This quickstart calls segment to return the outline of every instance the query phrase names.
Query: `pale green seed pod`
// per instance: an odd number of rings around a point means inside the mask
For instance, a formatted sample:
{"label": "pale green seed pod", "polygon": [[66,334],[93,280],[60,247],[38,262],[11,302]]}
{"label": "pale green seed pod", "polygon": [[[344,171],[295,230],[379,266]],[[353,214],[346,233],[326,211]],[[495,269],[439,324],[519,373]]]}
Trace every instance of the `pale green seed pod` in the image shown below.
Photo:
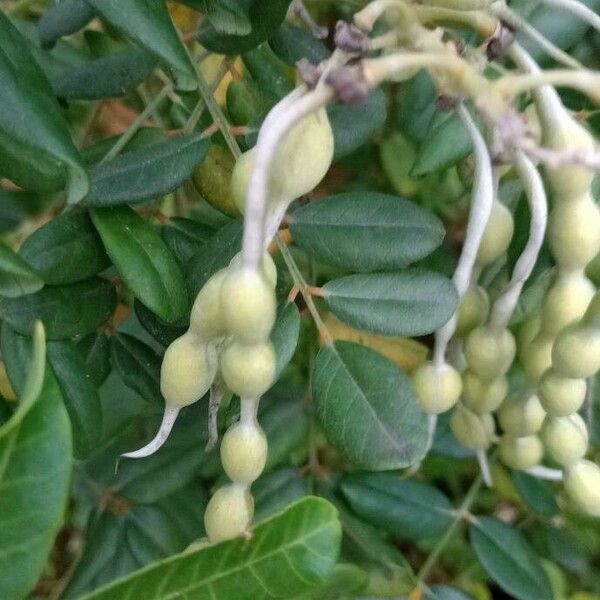
{"label": "pale green seed pod", "polygon": [[586,395],[587,385],[585,379],[573,379],[563,377],[551,369],[544,373],[539,384],[539,398],[543,408],[550,416],[557,417],[565,416],[577,412],[583,404]]}
{"label": "pale green seed pod", "polygon": [[567,494],[580,510],[591,516],[600,517],[600,469],[594,462],[583,459],[566,468],[564,474],[564,487]]}
{"label": "pale green seed pod", "polygon": [[[262,272],[266,279],[270,284],[272,288],[275,288],[277,283],[277,268],[272,258],[268,252],[265,252],[263,256],[262,267]],[[242,268],[242,253],[240,252],[234,256],[229,265],[232,270]]]}
{"label": "pale green seed pod", "polygon": [[265,467],[267,456],[267,438],[257,422],[248,424],[236,423],[228,429],[223,438],[220,449],[220,454],[223,467],[229,478],[236,483],[250,484],[258,478]]}
{"label": "pale green seed pod", "polygon": [[587,327],[584,322],[577,322],[564,329],[557,337],[552,350],[552,359],[553,369],[560,374],[570,378],[587,378],[595,374],[600,368],[600,329],[593,327]]}
{"label": "pale green seed pod", "polygon": [[268,339],[275,320],[276,310],[276,299],[272,287],[262,274],[249,269],[243,268],[239,269],[230,269],[222,283],[221,292],[221,304],[225,322],[230,333],[247,342],[260,342]]}
{"label": "pale green seed pod", "polygon": [[226,335],[227,329],[221,305],[221,292],[222,284],[227,274],[227,269],[221,269],[212,276],[205,284],[198,294],[192,308],[190,318],[190,330],[196,335],[204,339],[209,340],[222,337]]}
{"label": "pale green seed pod", "polygon": [[505,254],[512,238],[514,229],[514,221],[511,213],[505,205],[497,201],[492,204],[492,209],[477,255],[477,262],[482,265],[489,264],[497,260]]}
{"label": "pale green seed pod", "polygon": [[584,457],[586,453],[589,439],[587,430],[584,420],[576,413],[571,415],[563,417],[546,417],[540,433],[541,438],[549,456],[558,463],[563,466],[567,466],[576,462]]}
{"label": "pale green seed pod", "polygon": [[274,348],[270,341],[252,344],[248,344],[236,339],[232,339],[225,346],[221,353],[220,360],[221,375],[228,389],[240,396],[256,398],[262,395],[270,388],[274,381],[276,364],[276,358]]}
{"label": "pale green seed pod", "polygon": [[453,433],[457,440],[463,445],[474,450],[479,451],[486,450],[492,443],[494,436],[494,420],[490,414],[478,415],[459,403],[454,409],[450,421],[450,426]]}
{"label": "pale green seed pod", "polygon": [[537,435],[533,435],[521,437],[515,437],[508,435],[503,435],[500,440],[498,445],[500,458],[504,464],[511,468],[520,470],[527,469],[539,464],[543,457],[544,451],[543,444]]}
{"label": "pale green seed pod", "polygon": [[424,411],[429,414],[439,414],[448,410],[455,405],[460,396],[462,388],[462,380],[460,374],[452,366],[445,364],[438,366],[434,365],[429,361],[418,368],[413,374],[413,385],[418,398]]}
{"label": "pale green seed pod", "polygon": [[467,370],[463,375],[463,392],[462,401],[465,406],[474,412],[481,414],[494,412],[501,405],[507,394],[508,390],[508,385],[506,377],[502,376],[492,380],[487,381],[483,381],[471,372]]}
{"label": "pale green seed pod", "polygon": [[544,373],[552,366],[552,352],[553,342],[552,338],[541,336],[537,336],[531,343],[520,352],[521,364],[529,381],[536,386]]}
{"label": "pale green seed pod", "polygon": [[516,345],[514,337],[507,329],[498,330],[483,326],[474,330],[467,336],[465,344],[465,357],[471,372],[482,380],[493,380],[505,374],[509,369],[514,359],[516,351]]}
{"label": "pale green seed pod", "polygon": [[173,342],[166,350],[161,367],[160,385],[162,394],[167,405],[180,407],[189,405],[199,400],[210,388],[216,375],[218,366],[217,351],[213,344],[206,343],[189,331]]}
{"label": "pale green seed pod", "polygon": [[488,296],[485,290],[479,286],[471,286],[463,296],[459,307],[455,335],[458,337],[464,337],[472,330],[482,325],[486,322],[489,312],[490,305]]}
{"label": "pale green seed pod", "polygon": [[501,428],[505,433],[515,437],[529,436],[538,432],[542,426],[546,415],[536,394],[528,394],[524,396],[518,395],[509,396],[500,407],[497,414]]}
{"label": "pale green seed pod", "polygon": [[218,489],[209,501],[204,514],[204,523],[206,532],[210,542],[215,543],[235,538],[246,532],[252,520],[254,509],[254,501],[246,485],[232,483]]}

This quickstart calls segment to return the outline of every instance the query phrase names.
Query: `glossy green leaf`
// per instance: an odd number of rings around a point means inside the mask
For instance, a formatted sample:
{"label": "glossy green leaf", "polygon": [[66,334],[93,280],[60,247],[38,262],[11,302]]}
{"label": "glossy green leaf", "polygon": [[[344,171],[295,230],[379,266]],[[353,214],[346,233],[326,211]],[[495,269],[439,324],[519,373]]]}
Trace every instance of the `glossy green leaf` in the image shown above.
{"label": "glossy green leaf", "polygon": [[379,273],[352,275],[330,281],[323,287],[325,299],[332,312],[342,320],[355,327],[386,335],[396,335],[413,336],[431,333],[447,322],[455,312],[458,302],[457,293],[451,281],[438,273],[419,269],[412,269],[393,273]]}
{"label": "glossy green leaf", "polygon": [[271,333],[271,340],[275,348],[276,358],[276,372],[274,380],[277,380],[291,359],[297,347],[300,330],[300,315],[297,305],[293,303],[286,303],[278,307],[276,322]]}
{"label": "glossy green leaf", "polygon": [[549,580],[537,556],[520,532],[499,520],[491,517],[478,517],[470,527],[470,537],[472,546],[479,560],[487,572],[500,587],[513,597],[519,600],[530,600],[534,598],[541,600],[552,600],[554,597]]}
{"label": "glossy green leaf", "polygon": [[555,515],[560,511],[554,495],[554,491],[550,482],[541,480],[522,471],[513,470],[512,475],[516,486],[523,500],[537,513],[543,516],[550,517]]}
{"label": "glossy green leaf", "polygon": [[473,596],[460,589],[447,585],[432,585],[424,595],[423,600],[474,600]]}
{"label": "glossy green leaf", "polygon": [[84,0],[104,19],[128,35],[167,64],[175,73],[179,89],[190,90],[196,88],[196,71],[173,23],[169,14],[166,4],[163,0],[128,0],[125,4],[120,0]]}
{"label": "glossy green leaf", "polygon": [[18,332],[31,335],[35,320],[41,320],[45,325],[47,337],[51,339],[64,339],[92,332],[105,323],[115,310],[117,301],[114,286],[108,281],[98,278],[93,278],[72,285],[56,286],[47,286],[35,294],[13,299],[0,297],[0,316]]}
{"label": "glossy green leaf", "polygon": [[55,92],[58,97],[70,100],[90,100],[121,97],[132,91],[152,74],[157,64],[156,58],[143,49],[131,48],[102,57],[91,61],[78,67],[67,69],[52,79],[52,85]]}
{"label": "glossy green leaf", "polygon": [[390,473],[366,473],[346,476],[341,484],[342,492],[354,512],[362,519],[396,536],[417,540],[441,536],[449,528],[455,517],[455,512],[448,498],[436,488],[428,484],[409,479],[401,479],[398,475]]}
{"label": "glossy green leaf", "polygon": [[316,413],[330,442],[344,454],[354,465],[371,470],[388,470],[400,468],[413,464],[422,457],[426,446],[426,418],[417,400],[408,377],[387,359],[372,350],[357,344],[346,342],[339,342],[322,348],[316,358],[313,376],[313,390]]}
{"label": "glossy green leaf", "polygon": [[416,141],[422,141],[426,136],[429,130],[431,121],[437,109],[437,101],[438,93],[435,85],[427,71],[423,70],[413,77],[408,84],[405,95],[403,96],[398,108],[398,118],[401,124],[403,132],[407,134],[410,138]]}
{"label": "glossy green leaf", "polygon": [[48,82],[29,50],[26,42],[4,14],[0,11],[0,37],[4,42],[0,51],[0,131],[19,147],[21,167],[25,164],[35,164],[40,154],[48,155],[57,162],[65,165],[68,171],[68,203],[76,203],[85,196],[89,188],[89,181],[87,175],[80,162],[80,156],[73,143],[70,134]]}
{"label": "glossy green leaf", "polygon": [[187,329],[187,323],[181,325],[168,323],[161,319],[140,302],[135,299],[134,306],[135,314],[143,328],[160,344],[164,347],[166,347],[177,338],[181,336]]}
{"label": "glossy green leaf", "polygon": [[35,272],[25,260],[15,253],[4,243],[0,242],[0,296],[4,296],[14,298],[35,292],[41,289],[44,283],[39,274]]}
{"label": "glossy green leaf", "polygon": [[349,154],[367,142],[385,123],[387,116],[387,101],[385,93],[378,87],[369,92],[364,103],[356,105],[344,104],[331,105],[327,110],[334,136],[334,161]]}
{"label": "glossy green leaf", "polygon": [[92,209],[91,216],[94,224],[115,267],[135,297],[166,321],[172,322],[182,317],[188,308],[188,297],[182,273],[178,263],[161,238],[157,229],[146,221],[128,206],[108,209]]}
{"label": "glossy green leaf", "polygon": [[202,138],[201,133],[169,139],[146,147],[121,154],[109,161],[97,165],[91,169],[91,187],[90,194],[85,203],[92,206],[109,206],[136,203],[159,197],[177,188],[192,175],[195,168],[203,159],[210,144],[210,140]]}
{"label": "glossy green leaf", "polygon": [[296,503],[280,514],[256,527],[250,540],[236,539],[167,559],[84,597],[84,600],[105,600],[123,597],[127,594],[149,595],[158,600],[185,594],[189,599],[210,597],[248,599],[275,597],[288,598],[322,583],[332,571],[338,555],[341,532],[335,509],[326,501],[318,498],[307,498]]}
{"label": "glossy green leaf", "polygon": [[247,71],[255,82],[264,90],[272,94],[277,98],[281,98],[286,95],[294,89],[294,82],[287,67],[272,51],[267,45],[262,45],[257,48],[250,50],[242,55],[242,59]]}
{"label": "glossy green leaf", "polygon": [[45,365],[43,331],[40,327],[36,332],[32,362],[22,366],[29,371],[19,408],[0,429],[0,485],[2,489],[0,496],[0,569],[3,575],[0,579],[0,597],[7,600],[20,600],[28,596],[42,572],[62,522],[68,497],[72,462],[69,423],[56,384],[51,375],[44,376]]}
{"label": "glossy green leaf", "polygon": [[82,28],[94,18],[95,14],[89,5],[83,0],[63,0],[62,2],[51,5],[43,14],[38,23],[38,32],[41,43],[43,47],[50,47],[61,37],[75,33]]}
{"label": "glossy green leaf", "polygon": [[160,392],[160,370],[162,359],[151,347],[134,337],[123,333],[119,333],[111,337],[110,348],[111,363],[125,384],[137,392],[144,400],[158,404],[162,402],[162,396]]}
{"label": "glossy green leaf", "polygon": [[174,217],[169,220],[169,224],[163,227],[161,233],[163,239],[172,252],[181,263],[185,263],[196,252],[202,247],[215,232],[215,230],[202,223],[186,218]]}
{"label": "glossy green leaf", "polygon": [[76,345],[78,350],[87,366],[87,370],[91,376],[93,384],[97,387],[101,386],[109,375],[111,368],[109,354],[109,340],[107,336],[104,332],[93,332],[81,338]]}
{"label": "glossy green leaf", "polygon": [[[127,153],[131,151],[138,150],[153,144],[166,141],[167,137],[159,127],[142,127],[130,138],[122,148],[121,153]],[[106,137],[97,141],[82,149],[82,155],[84,163],[88,166],[92,166],[102,161],[116,143],[119,142],[123,134]]]}
{"label": "glossy green leaf", "polygon": [[208,18],[203,22],[198,31],[198,39],[201,45],[211,52],[223,54],[235,54],[248,51],[257,46],[275,32],[285,18],[291,0],[272,0],[266,3],[261,0],[252,0],[248,13],[252,29],[250,33],[244,35],[226,34],[220,33]]}
{"label": "glossy green leaf", "polygon": [[[37,213],[44,203],[42,199],[37,194],[19,191],[11,191],[0,188],[0,232],[4,232],[12,230],[19,226],[22,221],[28,216]],[[0,155],[2,151],[0,142]]]}
{"label": "glossy green leaf", "polygon": [[305,250],[334,265],[362,272],[396,269],[425,257],[441,244],[444,237],[443,224],[431,213],[414,203],[395,196],[376,192],[351,192],[327,197],[303,206],[292,213],[290,227],[295,243]]}
{"label": "glossy green leaf", "polygon": [[332,573],[325,583],[317,588],[304,593],[294,598],[294,600],[337,600],[341,598],[353,598],[366,589],[369,581],[369,575],[365,571],[354,565],[350,564],[336,564]]}
{"label": "glossy green leaf", "polygon": [[101,272],[110,265],[110,261],[99,236],[86,212],[69,211],[54,218],[38,229],[24,241],[19,250],[19,255],[36,270],[47,284],[54,285],[73,283],[87,279]]}
{"label": "glossy green leaf", "polygon": [[291,468],[280,468],[263,475],[253,484],[252,491],[255,503],[254,523],[259,523],[266,518],[284,510],[290,504],[308,494],[308,482],[299,469]]}
{"label": "glossy green leaf", "polygon": [[331,56],[330,52],[322,41],[314,37],[312,33],[302,28],[287,22],[283,22],[278,30],[269,38],[268,43],[277,56],[282,60],[290,65],[295,66],[300,59],[305,58],[315,65]]}

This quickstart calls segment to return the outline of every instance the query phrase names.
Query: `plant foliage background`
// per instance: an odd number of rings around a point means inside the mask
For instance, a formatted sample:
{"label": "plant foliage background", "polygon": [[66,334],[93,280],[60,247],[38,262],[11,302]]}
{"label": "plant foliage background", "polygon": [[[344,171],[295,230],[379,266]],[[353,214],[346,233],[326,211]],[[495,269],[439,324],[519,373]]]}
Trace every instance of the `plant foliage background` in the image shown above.
{"label": "plant foliage background", "polygon": [[[423,456],[427,427],[407,374],[426,359],[431,333],[455,312],[457,300],[450,278],[460,247],[472,177],[470,140],[457,118],[439,108],[433,83],[425,73],[371,92],[363,105],[329,107],[335,138],[335,164],[315,194],[320,202],[298,201],[290,212],[288,257],[277,252],[279,312],[273,338],[277,349],[279,379],[260,406],[260,420],[269,440],[267,471],[253,487],[256,509],[254,536],[209,547],[202,544],[202,514],[210,490],[224,477],[215,449],[207,452],[207,402],[185,409],[167,445],[151,458],[114,464],[119,454],[143,444],[155,431],[163,408],[158,377],[163,350],[187,325],[191,302],[203,283],[239,250],[242,225],[226,195],[235,147],[251,148],[264,114],[295,85],[294,63],[305,57],[316,63],[331,54],[331,39],[317,40],[297,17],[286,18],[290,0],[190,0],[180,3],[157,0],[21,0],[1,2],[0,25],[0,353],[0,598],[303,598],[402,597],[453,600],[501,598],[589,600],[600,597],[600,529],[597,523],[559,506],[549,484],[493,463],[494,488],[481,489],[475,457],[457,444],[443,419],[430,454],[417,470],[402,470]],[[592,67],[598,67],[600,38],[579,21],[535,2],[516,1],[510,4],[558,46]],[[510,180],[501,187],[501,196],[516,216],[517,230],[505,265],[484,275],[489,290],[499,289],[525,240],[527,211],[519,184]],[[324,287],[317,307],[336,345],[324,346],[301,297],[287,301],[294,280],[285,263],[292,259],[309,285]],[[514,317],[515,326],[530,314],[547,288],[552,259],[543,254]],[[348,19],[362,3],[348,0],[306,2],[317,23],[331,27],[340,19]],[[598,132],[600,115],[580,94],[568,93],[564,100]],[[222,431],[238,414],[235,398],[218,416]],[[593,443],[600,441],[600,419],[594,419]],[[598,264],[588,274],[600,284]],[[36,321],[45,325],[45,344]]]}

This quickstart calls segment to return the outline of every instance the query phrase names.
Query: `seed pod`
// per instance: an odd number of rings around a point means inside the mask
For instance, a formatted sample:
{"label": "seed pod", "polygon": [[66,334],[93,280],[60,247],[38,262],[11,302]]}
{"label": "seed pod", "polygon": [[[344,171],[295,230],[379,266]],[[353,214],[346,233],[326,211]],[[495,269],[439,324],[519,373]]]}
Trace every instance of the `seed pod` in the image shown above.
{"label": "seed pod", "polygon": [[540,434],[546,450],[552,459],[564,467],[574,463],[584,457],[587,449],[589,439],[587,430],[584,420],[576,413],[571,415],[563,417],[547,417],[544,422]]}
{"label": "seed pod", "polygon": [[528,379],[532,384],[536,385],[539,381],[541,377],[552,365],[552,355],[553,339],[543,336],[537,336],[521,353],[521,363]]}
{"label": "seed pod", "polygon": [[168,406],[186,406],[199,400],[209,389],[216,375],[218,366],[217,353],[214,345],[205,343],[194,334],[188,331],[173,342],[166,350],[161,367],[161,377],[160,382],[161,392]]}
{"label": "seed pod", "polygon": [[221,290],[222,284],[227,274],[227,269],[221,269],[210,278],[199,292],[193,305],[190,318],[190,330],[198,336],[208,340],[222,337],[226,335],[227,329],[221,305]]}
{"label": "seed pod", "polygon": [[508,384],[506,378],[502,376],[489,381],[483,381],[468,370],[463,375],[463,394],[462,401],[465,406],[474,412],[481,414],[494,412],[502,403],[506,396],[508,391]]}
{"label": "seed pod", "polygon": [[227,344],[220,355],[220,363],[221,373],[226,385],[232,392],[241,396],[258,397],[265,393],[273,384],[275,373],[276,360],[274,348],[270,341],[253,344],[248,344],[233,338]]}
{"label": "seed pod", "polygon": [[471,286],[462,297],[458,312],[455,336],[460,337],[464,337],[472,330],[484,324],[488,317],[490,305],[488,296],[485,290],[479,286]]}
{"label": "seed pod", "polygon": [[[263,274],[272,287],[275,288],[277,281],[277,268],[272,258],[268,252],[265,252],[263,257],[262,266],[262,270]],[[242,267],[242,255],[239,251],[230,262],[229,265],[232,270],[238,269]]]}
{"label": "seed pod", "polygon": [[247,486],[236,483],[232,483],[219,488],[211,498],[205,510],[204,519],[205,530],[211,543],[216,543],[234,538],[244,533],[251,523],[254,510],[254,502]]}
{"label": "seed pod", "polygon": [[497,260],[506,253],[513,235],[514,227],[514,221],[511,213],[505,205],[497,201],[493,203],[492,210],[481,241],[477,255],[477,262],[481,265],[489,264]]}
{"label": "seed pod", "polygon": [[557,417],[565,416],[577,412],[584,402],[587,388],[586,380],[582,379],[573,379],[563,377],[551,369],[544,373],[540,381],[539,388],[539,399],[544,409],[550,416]]}
{"label": "seed pod", "polygon": [[565,377],[574,378],[586,378],[595,374],[600,368],[600,329],[586,327],[584,322],[580,321],[571,325],[563,330],[556,339],[552,351],[552,362],[554,370]]}
{"label": "seed pod", "polygon": [[230,269],[222,284],[221,291],[221,301],[224,318],[229,332],[248,342],[257,342],[267,340],[275,321],[276,309],[276,299],[271,286],[263,275],[254,271],[243,268],[237,269]]}
{"label": "seed pod", "polygon": [[527,469],[539,464],[543,456],[544,451],[542,443],[537,435],[533,435],[521,437],[515,437],[508,435],[503,435],[499,442],[499,454],[502,461],[508,466],[515,469]]}
{"label": "seed pod", "polygon": [[545,417],[545,413],[536,394],[530,394],[524,397],[519,395],[511,396],[504,401],[498,411],[498,417],[501,428],[504,432],[515,437],[527,436],[535,434],[540,430]]}
{"label": "seed pod", "polygon": [[516,351],[515,337],[507,330],[498,330],[483,326],[472,331],[466,339],[465,348],[465,357],[470,370],[482,380],[491,380],[503,375],[508,371],[513,362]]}
{"label": "seed pod", "polygon": [[459,403],[454,409],[450,421],[450,426],[453,433],[457,440],[463,445],[474,450],[480,451],[485,450],[491,445],[494,435],[494,420],[490,414],[478,415],[466,408]]}
{"label": "seed pod", "polygon": [[572,501],[583,511],[589,515],[599,517],[600,515],[600,469],[594,462],[583,459],[566,468],[564,474],[564,484],[565,490]]}
{"label": "seed pod", "polygon": [[220,453],[222,464],[226,473],[233,482],[249,484],[255,481],[260,475],[265,467],[267,456],[267,440],[263,431],[257,423],[246,424],[236,423],[228,429],[224,436],[221,444]]}
{"label": "seed pod", "polygon": [[437,366],[429,362],[419,367],[413,374],[413,384],[418,398],[424,411],[429,414],[438,414],[446,411],[456,404],[460,396],[462,388],[462,382],[460,374],[451,366],[447,364]]}

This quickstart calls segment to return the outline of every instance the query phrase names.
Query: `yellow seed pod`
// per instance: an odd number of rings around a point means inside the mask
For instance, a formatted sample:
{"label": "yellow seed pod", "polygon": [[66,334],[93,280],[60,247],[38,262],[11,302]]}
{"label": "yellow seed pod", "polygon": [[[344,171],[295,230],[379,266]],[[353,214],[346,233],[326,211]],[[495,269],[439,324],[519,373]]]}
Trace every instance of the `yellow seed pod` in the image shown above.
{"label": "yellow seed pod", "polygon": [[512,215],[508,208],[500,202],[493,202],[492,210],[477,254],[477,262],[482,265],[486,265],[495,261],[505,254],[513,235],[514,227],[514,223]]}
{"label": "yellow seed pod", "polygon": [[243,534],[248,528],[252,520],[254,509],[254,502],[247,486],[241,484],[233,483],[218,489],[207,504],[204,516],[204,524],[207,535],[211,543],[216,543],[234,538]]}
{"label": "yellow seed pod", "polygon": [[[308,115],[299,121],[282,140],[273,164],[268,185],[268,199],[272,202],[288,202],[313,190],[323,178],[330,167],[333,156],[334,144],[333,133],[325,110],[321,109]],[[239,156],[232,174],[232,192],[236,205],[240,211],[244,213],[248,186],[252,170],[255,149],[254,148]]]}
{"label": "yellow seed pod", "polygon": [[480,379],[470,371],[463,372],[463,392],[462,401],[465,406],[474,412],[481,414],[494,412],[501,404],[507,395],[508,389],[508,384],[505,376],[501,376],[495,379],[486,381]]}
{"label": "yellow seed pod", "polygon": [[275,352],[271,341],[248,344],[238,340],[234,339],[229,341],[222,351],[220,358],[221,374],[228,388],[234,393],[240,396],[259,397],[270,388],[274,381],[276,362]]}
{"label": "yellow seed pod", "polygon": [[564,269],[583,267],[595,257],[600,249],[600,211],[591,197],[587,194],[580,202],[557,203],[550,215],[548,224],[547,237],[551,251],[558,265]]}
{"label": "yellow seed pod", "polygon": [[223,438],[220,449],[220,454],[223,467],[229,478],[236,483],[250,484],[258,478],[265,467],[267,456],[267,440],[263,431],[257,423],[246,424],[236,423],[228,429]]}
{"label": "yellow seed pod", "polygon": [[230,269],[222,284],[221,291],[221,302],[224,318],[229,332],[248,342],[263,341],[268,339],[275,320],[276,310],[276,300],[274,292],[270,284],[263,274],[243,267],[238,269]]}
{"label": "yellow seed pod", "polygon": [[511,332],[505,329],[498,330],[483,326],[473,330],[467,337],[465,344],[465,357],[470,370],[478,377],[483,380],[491,380],[503,375],[508,371],[514,359],[516,351],[516,345],[514,337]]}
{"label": "yellow seed pod", "polygon": [[529,381],[536,386],[543,373],[551,367],[552,363],[552,355],[553,339],[545,336],[537,336],[531,343],[520,352],[520,356],[521,364]]}
{"label": "yellow seed pod", "polygon": [[582,405],[585,399],[587,387],[585,379],[575,379],[563,377],[551,369],[544,373],[539,384],[539,398],[543,408],[550,416],[557,417],[565,416],[577,412]]}
{"label": "yellow seed pod", "polygon": [[500,440],[498,445],[500,458],[504,464],[513,469],[527,469],[539,464],[543,457],[544,451],[543,444],[537,435],[533,435],[521,437],[515,437],[508,435],[503,435]]}
{"label": "yellow seed pod", "polygon": [[186,406],[199,400],[208,391],[214,380],[218,367],[217,352],[213,344],[206,343],[189,331],[171,343],[164,355],[161,367],[160,382],[161,392],[168,406]]}
{"label": "yellow seed pod", "polygon": [[494,435],[494,420],[490,414],[479,415],[469,410],[460,403],[454,409],[450,421],[450,426],[453,433],[457,440],[463,445],[476,451],[485,450],[491,445]]}
{"label": "yellow seed pod", "polygon": [[227,269],[221,269],[208,280],[198,294],[192,308],[190,318],[190,331],[202,338],[208,340],[225,336],[227,332],[227,329],[221,305],[221,288],[224,280],[227,274]]}
{"label": "yellow seed pod", "polygon": [[560,275],[550,289],[544,301],[543,312],[543,331],[546,337],[554,337],[569,324],[581,318],[585,312],[595,292],[593,284],[582,272],[576,271]]}
{"label": "yellow seed pod", "polygon": [[576,413],[571,415],[563,417],[547,417],[544,422],[540,432],[540,435],[547,452],[550,457],[562,466],[566,466],[572,464],[585,456],[588,446],[589,438],[586,426],[581,416]]}
{"label": "yellow seed pod", "polygon": [[569,497],[578,507],[581,510],[589,515],[597,517],[600,516],[600,469],[594,462],[583,459],[571,465],[564,471],[564,487]]}
{"label": "yellow seed pod", "polygon": [[509,396],[500,407],[497,414],[501,428],[507,434],[517,437],[533,435],[539,431],[543,423],[546,415],[536,394],[528,394],[524,396],[518,395]]}
{"label": "yellow seed pod", "polygon": [[[262,271],[266,279],[274,289],[277,283],[277,268],[272,258],[268,252],[265,252],[263,256],[262,267]],[[234,256],[229,265],[232,270],[238,269],[242,267],[242,255],[240,251]]]}
{"label": "yellow seed pod", "polygon": [[585,322],[581,321],[566,327],[557,337],[552,350],[552,362],[554,370],[565,377],[574,378],[586,378],[595,374],[600,368],[600,329],[593,327],[586,327]]}
{"label": "yellow seed pod", "polygon": [[490,305],[487,293],[481,286],[471,286],[463,296],[459,307],[455,335],[458,337],[464,337],[472,330],[482,325],[487,319],[489,312]]}
{"label": "yellow seed pod", "polygon": [[424,411],[429,414],[438,414],[446,411],[456,404],[461,394],[462,386],[462,382],[460,374],[452,366],[445,364],[438,366],[434,365],[429,361],[418,368],[413,374],[413,384],[418,398]]}

